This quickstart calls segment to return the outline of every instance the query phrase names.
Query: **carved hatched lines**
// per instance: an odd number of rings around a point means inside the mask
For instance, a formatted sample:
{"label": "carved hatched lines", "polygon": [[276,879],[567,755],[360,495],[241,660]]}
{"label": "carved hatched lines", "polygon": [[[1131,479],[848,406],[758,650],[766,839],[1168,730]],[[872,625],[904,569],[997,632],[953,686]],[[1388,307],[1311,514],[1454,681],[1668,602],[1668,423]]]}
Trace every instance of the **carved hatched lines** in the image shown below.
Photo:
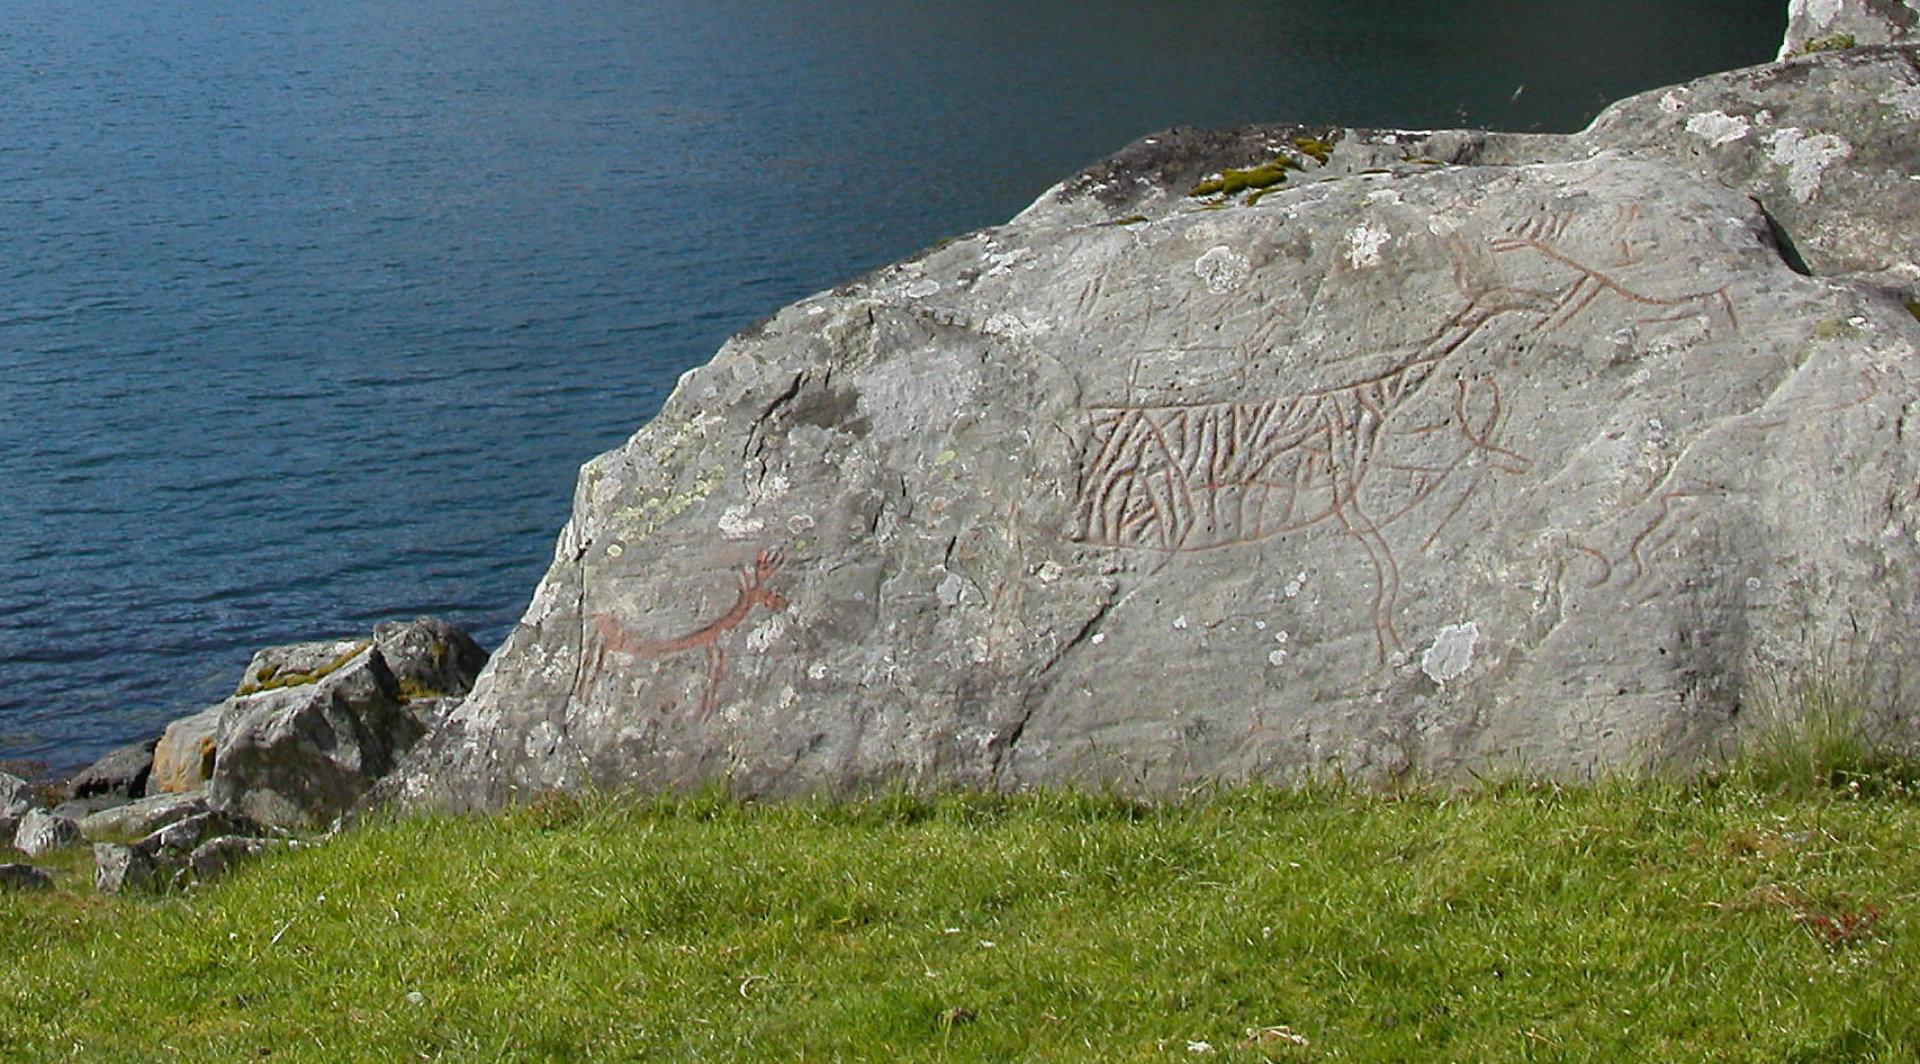
{"label": "carved hatched lines", "polygon": [[1072,539],[1092,545],[1173,553],[1203,551],[1247,544],[1321,525],[1335,528],[1362,546],[1375,576],[1370,616],[1380,657],[1404,646],[1395,627],[1402,549],[1388,539],[1387,530],[1411,515],[1446,504],[1435,499],[1453,483],[1451,503],[1416,548],[1424,553],[1477,493],[1490,472],[1523,474],[1532,462],[1496,439],[1505,415],[1498,380],[1455,374],[1450,402],[1432,391],[1438,369],[1498,318],[1517,317],[1533,337],[1561,328],[1604,295],[1661,311],[1641,321],[1668,321],[1702,313],[1738,328],[1726,287],[1668,298],[1646,295],[1555,249],[1549,242],[1565,232],[1566,218],[1548,215],[1490,243],[1494,255],[1533,254],[1549,272],[1571,271],[1572,277],[1557,289],[1475,283],[1465,258],[1456,258],[1455,279],[1468,303],[1384,374],[1337,386],[1270,399],[1240,402],[1126,403],[1089,407]]}

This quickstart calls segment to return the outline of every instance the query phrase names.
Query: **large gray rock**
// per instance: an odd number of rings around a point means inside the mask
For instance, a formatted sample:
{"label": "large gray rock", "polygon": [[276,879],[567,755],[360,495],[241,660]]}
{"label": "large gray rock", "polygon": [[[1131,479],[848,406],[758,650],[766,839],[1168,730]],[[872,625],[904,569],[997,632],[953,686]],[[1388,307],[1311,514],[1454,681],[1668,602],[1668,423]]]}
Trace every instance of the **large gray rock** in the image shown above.
{"label": "large gray rock", "polygon": [[321,827],[349,808],[375,781],[388,772],[423,733],[425,728],[403,707],[399,685],[378,648],[368,644],[314,682],[264,690],[228,701],[216,742],[217,751],[207,794],[212,808],[240,813],[266,824],[290,828]]}
{"label": "large gray rock", "polygon": [[1920,0],[1790,0],[1788,28],[1780,54],[1782,59],[1812,51],[1901,42],[1920,34]]}
{"label": "large gray rock", "polygon": [[21,817],[13,841],[14,847],[32,858],[81,841],[81,834],[77,822],[70,818],[34,808]]}
{"label": "large gray rock", "polygon": [[378,792],[407,804],[478,808],[558,787],[685,787],[720,779],[749,794],[841,789],[887,780],[1009,788],[1076,780],[1164,791],[1198,780],[1451,773],[1490,762],[1567,776],[1609,767],[1688,765],[1738,734],[1762,678],[1827,657],[1834,667],[1912,662],[1920,650],[1920,455],[1909,425],[1920,398],[1920,184],[1920,49],[1907,45],[1823,53],[1623,100],[1578,136],[1258,128],[1157,134],[1055,188],[1020,217],[785,309],[685,376],[653,424],[582,470],[571,519],[526,615],[464,701]]}

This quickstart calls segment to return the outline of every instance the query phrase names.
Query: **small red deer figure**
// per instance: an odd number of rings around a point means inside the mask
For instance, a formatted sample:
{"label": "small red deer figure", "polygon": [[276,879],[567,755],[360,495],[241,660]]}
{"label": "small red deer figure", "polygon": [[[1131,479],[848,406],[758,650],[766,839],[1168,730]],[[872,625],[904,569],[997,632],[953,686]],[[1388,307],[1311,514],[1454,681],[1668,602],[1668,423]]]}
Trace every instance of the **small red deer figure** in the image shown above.
{"label": "small red deer figure", "polygon": [[593,667],[583,673],[582,687],[603,668],[606,653],[613,652],[654,659],[671,656],[698,648],[704,652],[709,677],[702,696],[700,716],[703,721],[713,710],[725,671],[725,652],[719,641],[721,636],[742,624],[757,604],[773,614],[786,610],[789,600],[765,586],[784,564],[784,552],[778,549],[760,551],[751,565],[739,567],[737,600],[724,614],[684,636],[663,640],[647,639],[625,628],[611,614],[596,614],[591,617],[599,645],[592,658]]}

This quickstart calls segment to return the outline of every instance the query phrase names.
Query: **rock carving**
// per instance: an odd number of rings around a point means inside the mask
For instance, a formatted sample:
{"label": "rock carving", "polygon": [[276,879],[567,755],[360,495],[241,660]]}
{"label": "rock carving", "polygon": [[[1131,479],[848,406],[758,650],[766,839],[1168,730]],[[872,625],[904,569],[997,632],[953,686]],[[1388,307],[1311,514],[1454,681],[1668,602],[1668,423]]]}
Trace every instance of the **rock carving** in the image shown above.
{"label": "rock carving", "polygon": [[703,651],[708,675],[700,703],[700,718],[710,715],[717,702],[719,688],[725,676],[725,650],[719,639],[745,621],[757,604],[773,614],[786,610],[789,600],[765,585],[784,564],[784,551],[777,549],[761,550],[753,563],[738,569],[738,593],[735,601],[725,613],[685,635],[668,639],[651,639],[630,631],[609,614],[596,614],[591,617],[598,646],[589,669],[583,674],[582,688],[604,670],[606,654],[617,653],[652,659],[669,657],[697,649]]}

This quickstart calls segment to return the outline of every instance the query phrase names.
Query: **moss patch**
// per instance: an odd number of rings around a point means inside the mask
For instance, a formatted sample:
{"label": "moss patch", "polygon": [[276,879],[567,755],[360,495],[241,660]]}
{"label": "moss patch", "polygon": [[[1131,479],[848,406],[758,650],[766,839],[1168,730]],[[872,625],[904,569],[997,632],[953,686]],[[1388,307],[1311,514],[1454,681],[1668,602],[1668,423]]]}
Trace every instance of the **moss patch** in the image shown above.
{"label": "moss patch", "polygon": [[1294,139],[1293,143],[1296,149],[1323,165],[1329,162],[1333,143],[1312,137],[1300,137]]}
{"label": "moss patch", "polygon": [[1241,191],[1266,188],[1286,180],[1287,171],[1303,169],[1300,163],[1283,154],[1261,165],[1244,169],[1224,169],[1218,177],[1200,181],[1187,194],[1194,197],[1216,195],[1230,196]]}
{"label": "moss patch", "polygon": [[255,681],[241,686],[236,692],[236,697],[244,697],[266,691],[307,685],[315,683],[344,666],[371,646],[371,640],[361,640],[347,651],[312,671],[281,671],[275,666],[270,665],[262,669]]}
{"label": "moss patch", "polygon": [[1904,304],[1909,313],[1918,320],[1920,320],[1920,301],[1909,301]]}
{"label": "moss patch", "polygon": [[415,679],[409,677],[400,679],[398,683],[398,696],[401,703],[449,697],[449,693],[429,686]]}
{"label": "moss patch", "polygon": [[1796,55],[1806,55],[1826,51],[1844,50],[1856,47],[1857,42],[1854,35],[1846,33],[1839,33],[1826,36],[1810,39]]}

